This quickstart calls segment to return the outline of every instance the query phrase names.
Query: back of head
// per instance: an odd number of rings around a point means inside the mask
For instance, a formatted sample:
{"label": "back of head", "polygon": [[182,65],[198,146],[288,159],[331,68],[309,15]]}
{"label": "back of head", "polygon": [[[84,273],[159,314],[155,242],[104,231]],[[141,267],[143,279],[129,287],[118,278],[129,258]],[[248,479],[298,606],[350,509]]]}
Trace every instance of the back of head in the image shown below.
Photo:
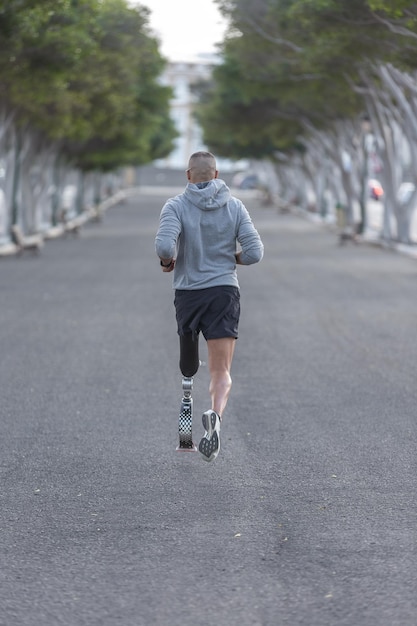
{"label": "back of head", "polygon": [[204,151],[198,151],[190,156],[187,172],[188,180],[193,183],[209,181],[217,177],[216,160],[212,153]]}

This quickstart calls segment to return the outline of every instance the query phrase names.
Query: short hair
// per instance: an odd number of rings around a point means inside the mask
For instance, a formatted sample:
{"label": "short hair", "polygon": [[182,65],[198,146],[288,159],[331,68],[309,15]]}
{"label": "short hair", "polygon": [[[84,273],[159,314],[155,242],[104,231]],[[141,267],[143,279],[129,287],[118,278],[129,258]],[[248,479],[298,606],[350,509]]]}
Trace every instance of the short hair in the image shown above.
{"label": "short hair", "polygon": [[209,180],[213,178],[217,169],[216,160],[213,154],[209,152],[205,151],[199,151],[192,154],[189,160],[188,170],[195,169],[195,174],[203,180]]}

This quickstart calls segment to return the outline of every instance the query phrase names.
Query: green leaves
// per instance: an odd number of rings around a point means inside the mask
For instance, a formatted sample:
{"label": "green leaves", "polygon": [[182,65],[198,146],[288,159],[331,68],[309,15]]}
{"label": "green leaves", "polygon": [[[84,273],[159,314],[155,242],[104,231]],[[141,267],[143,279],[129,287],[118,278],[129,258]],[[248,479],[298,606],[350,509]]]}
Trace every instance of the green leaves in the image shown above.
{"label": "green leaves", "polygon": [[406,9],[416,9],[415,2],[411,2],[410,0],[369,0],[368,4],[372,11],[382,11],[387,15],[395,18],[399,18],[403,17]]}
{"label": "green leaves", "polygon": [[155,41],[149,34],[147,8],[130,8],[125,0],[6,0],[0,10],[0,97],[5,106],[15,109],[20,124],[24,123],[43,133],[49,140],[60,143],[62,151],[80,166],[86,168],[102,166],[107,169],[116,157],[124,163],[128,157],[131,163],[151,159],[154,142],[153,133],[158,135],[159,127],[163,124],[167,140],[164,145],[169,152],[175,132],[173,124],[166,124],[165,118],[169,116],[169,92],[157,82],[164,65]]}
{"label": "green leaves", "polygon": [[367,88],[361,79],[374,64],[391,63],[411,67],[416,65],[415,38],[417,31],[417,4],[404,1],[326,0],[219,0],[218,4],[231,23],[230,34],[224,45],[224,62],[214,73],[214,82],[201,104],[199,118],[204,129],[206,144],[218,148],[225,157],[232,148],[235,156],[242,148],[249,156],[269,156],[276,151],[289,150],[300,143],[310,127],[329,129],[337,121],[354,118],[364,109],[359,90]]}

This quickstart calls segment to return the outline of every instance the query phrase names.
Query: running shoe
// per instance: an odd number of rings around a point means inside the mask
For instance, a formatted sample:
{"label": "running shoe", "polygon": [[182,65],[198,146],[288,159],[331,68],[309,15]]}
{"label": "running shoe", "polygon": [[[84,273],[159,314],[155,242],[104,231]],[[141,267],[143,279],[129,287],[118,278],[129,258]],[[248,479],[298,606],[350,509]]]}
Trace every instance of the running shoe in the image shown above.
{"label": "running shoe", "polygon": [[206,432],[200,442],[198,448],[204,460],[210,462],[216,458],[220,450],[220,417],[214,410],[209,410],[203,413],[202,420],[203,426]]}

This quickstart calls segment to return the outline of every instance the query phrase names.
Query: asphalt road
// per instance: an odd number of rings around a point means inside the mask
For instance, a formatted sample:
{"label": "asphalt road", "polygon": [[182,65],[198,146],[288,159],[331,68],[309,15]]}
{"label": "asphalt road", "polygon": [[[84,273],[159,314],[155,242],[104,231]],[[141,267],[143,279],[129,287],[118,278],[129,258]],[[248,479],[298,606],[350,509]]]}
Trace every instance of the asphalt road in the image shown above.
{"label": "asphalt road", "polygon": [[[417,261],[369,246],[337,245],[336,236],[302,219],[246,202],[267,248],[263,262],[256,266],[238,268],[242,292],[242,316],[233,369],[233,391],[223,420],[221,454],[209,465],[196,454],[175,452],[181,391],[171,277],[161,272],[154,251],[154,237],[163,195],[143,194],[109,211],[101,224],[87,224],[79,237],[48,241],[40,256],[0,259],[1,420],[0,455],[0,626],[392,626],[417,625],[416,407],[417,395]],[[208,408],[208,369],[202,366],[194,381],[195,438],[202,436],[201,413]]]}

